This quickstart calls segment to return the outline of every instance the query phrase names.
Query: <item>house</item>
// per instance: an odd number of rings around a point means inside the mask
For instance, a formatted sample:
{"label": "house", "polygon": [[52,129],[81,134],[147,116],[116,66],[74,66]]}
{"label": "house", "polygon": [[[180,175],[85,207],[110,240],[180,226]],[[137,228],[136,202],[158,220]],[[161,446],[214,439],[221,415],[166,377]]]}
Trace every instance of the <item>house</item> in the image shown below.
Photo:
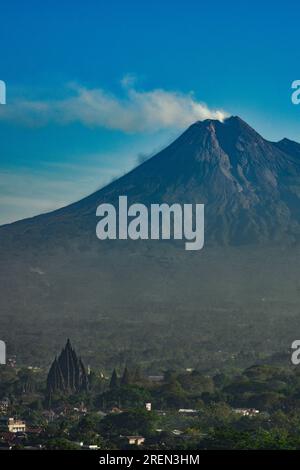
{"label": "house", "polygon": [[74,411],[78,413],[86,414],[87,412],[87,407],[83,404],[85,403],[81,403],[79,407],[74,407],[73,410]]}
{"label": "house", "polygon": [[84,450],[98,450],[101,448],[98,445],[94,444],[85,444],[82,442],[75,442],[75,444],[76,444],[82,448]]}
{"label": "house", "polygon": [[13,433],[24,432],[26,431],[26,425],[25,421],[13,418],[8,418],[8,431]]}
{"label": "house", "polygon": [[198,414],[198,410],[192,409],[179,409],[178,412],[184,414],[190,415],[194,414]]}
{"label": "house", "polygon": [[183,431],[176,429],[175,429],[171,431],[173,435],[177,436],[181,436],[183,433]]}
{"label": "house", "polygon": [[146,439],[142,436],[125,436],[125,438],[127,441],[129,445],[134,445],[139,446],[144,444],[145,440]]}
{"label": "house", "polygon": [[0,419],[0,426],[4,431],[8,431],[10,433],[15,433],[26,432],[26,425],[25,421],[17,419],[18,418],[10,418],[4,417]]}
{"label": "house", "polygon": [[12,367],[10,368],[15,368],[16,366],[16,356],[12,356],[8,358],[7,359],[7,366]]}
{"label": "house", "polygon": [[242,416],[254,416],[258,414],[259,412],[260,411],[254,408],[237,408],[232,410],[233,412]]}
{"label": "house", "polygon": [[162,375],[151,375],[147,377],[150,382],[154,382],[159,383],[164,381],[164,376]]}
{"label": "house", "polygon": [[88,445],[84,445],[81,447],[85,450],[98,450],[101,448],[97,445],[93,444],[86,444]]}
{"label": "house", "polygon": [[110,413],[115,414],[119,414],[123,412],[119,407],[115,406],[110,410]]}
{"label": "house", "polygon": [[29,435],[40,435],[44,430],[44,428],[40,427],[28,427],[27,425],[26,430],[26,434]]}
{"label": "house", "polygon": [[8,398],[4,398],[0,400],[0,413],[6,413],[8,409],[9,405],[9,400]]}

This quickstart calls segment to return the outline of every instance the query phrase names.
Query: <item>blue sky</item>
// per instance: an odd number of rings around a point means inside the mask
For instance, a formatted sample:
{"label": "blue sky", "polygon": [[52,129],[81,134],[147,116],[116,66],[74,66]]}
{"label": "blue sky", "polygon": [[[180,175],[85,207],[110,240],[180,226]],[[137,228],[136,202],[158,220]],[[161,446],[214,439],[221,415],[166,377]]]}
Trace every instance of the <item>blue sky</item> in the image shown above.
{"label": "blue sky", "polygon": [[300,107],[291,104],[291,82],[299,78],[300,49],[299,44],[300,2],[286,0],[279,5],[264,1],[155,1],[116,1],[88,0],[81,2],[63,0],[49,3],[31,0],[5,1],[1,1],[0,49],[1,53],[0,78],[7,84],[7,105],[0,107],[0,224],[47,211],[81,198],[136,165],[140,160],[166,145],[195,119],[219,116],[221,112],[240,115],[268,139],[278,140],[285,136],[300,141]]}

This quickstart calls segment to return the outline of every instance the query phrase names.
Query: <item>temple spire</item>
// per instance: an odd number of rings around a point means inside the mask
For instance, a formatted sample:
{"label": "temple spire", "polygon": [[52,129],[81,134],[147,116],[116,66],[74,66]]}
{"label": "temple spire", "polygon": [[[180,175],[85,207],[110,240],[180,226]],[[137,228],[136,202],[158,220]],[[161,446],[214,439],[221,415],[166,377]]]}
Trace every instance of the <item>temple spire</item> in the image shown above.
{"label": "temple spire", "polygon": [[65,393],[74,393],[88,390],[89,386],[88,377],[85,368],[81,359],[77,357],[75,350],[72,348],[70,340],[69,338],[66,344],[58,358],[56,356],[50,368],[47,379],[47,389],[48,393],[58,392],[59,391]]}

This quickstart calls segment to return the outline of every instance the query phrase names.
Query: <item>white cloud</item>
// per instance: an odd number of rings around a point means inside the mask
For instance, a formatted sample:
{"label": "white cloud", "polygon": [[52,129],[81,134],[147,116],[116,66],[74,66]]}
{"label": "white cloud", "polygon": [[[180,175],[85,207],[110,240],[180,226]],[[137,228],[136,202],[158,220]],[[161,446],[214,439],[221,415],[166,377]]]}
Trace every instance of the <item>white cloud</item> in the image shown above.
{"label": "white cloud", "polygon": [[127,132],[153,132],[165,129],[183,129],[195,121],[209,118],[223,120],[227,115],[224,111],[211,109],[204,103],[197,101],[192,93],[188,94],[160,89],[156,89],[148,91],[138,91],[134,86],[135,76],[127,75],[122,80],[124,94],[120,97],[101,89],[90,89],[79,86],[72,86],[73,95],[66,98],[49,101],[19,100],[0,108],[0,120],[10,121],[29,126],[42,126],[52,122],[61,125],[78,122],[86,126],[99,127]]}

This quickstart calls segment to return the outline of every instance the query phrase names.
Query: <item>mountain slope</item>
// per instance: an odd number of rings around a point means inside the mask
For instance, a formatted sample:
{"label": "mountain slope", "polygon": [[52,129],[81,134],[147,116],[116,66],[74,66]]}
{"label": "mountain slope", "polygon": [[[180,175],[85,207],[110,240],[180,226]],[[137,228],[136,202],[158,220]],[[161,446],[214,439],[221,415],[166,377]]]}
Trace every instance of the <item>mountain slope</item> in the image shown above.
{"label": "mountain slope", "polygon": [[[251,355],[269,354],[289,347],[299,320],[299,254],[300,214],[299,210],[300,176],[299,144],[283,141],[276,143],[268,142],[238,117],[232,117],[223,122],[209,120],[194,123],[171,145],[126,175],[84,199],[62,209],[0,228],[0,308],[3,334],[1,339],[7,340],[9,352],[16,352],[23,362],[44,363],[67,337],[72,337],[86,355],[86,362],[114,365],[129,360],[170,366],[175,357],[178,365],[196,364],[205,357],[205,363],[211,365],[220,360],[217,351],[222,350],[223,360],[238,355],[242,349]],[[158,202],[205,203],[205,247],[200,252],[186,252],[182,242],[154,241],[99,241],[96,237],[96,207],[103,202],[117,203],[119,195],[128,195],[129,203],[141,202],[147,205]]]}
{"label": "mountain slope", "polygon": [[97,219],[95,215],[97,206],[102,202],[110,202],[116,204],[119,195],[127,195],[130,202],[141,202],[148,204],[157,202],[202,203],[206,204],[206,243],[239,244],[268,242],[272,240],[294,241],[299,239],[300,231],[299,191],[300,183],[300,161],[297,157],[298,147],[282,143],[274,144],[265,140],[241,119],[233,117],[222,122],[210,120],[195,123],[174,142],[168,147],[123,177],[79,202],[55,212],[11,225],[0,229],[0,241],[5,244],[13,237],[16,244],[21,237],[23,244],[31,241],[44,243],[52,237],[61,239],[87,236],[91,243],[96,242],[94,231]]}

